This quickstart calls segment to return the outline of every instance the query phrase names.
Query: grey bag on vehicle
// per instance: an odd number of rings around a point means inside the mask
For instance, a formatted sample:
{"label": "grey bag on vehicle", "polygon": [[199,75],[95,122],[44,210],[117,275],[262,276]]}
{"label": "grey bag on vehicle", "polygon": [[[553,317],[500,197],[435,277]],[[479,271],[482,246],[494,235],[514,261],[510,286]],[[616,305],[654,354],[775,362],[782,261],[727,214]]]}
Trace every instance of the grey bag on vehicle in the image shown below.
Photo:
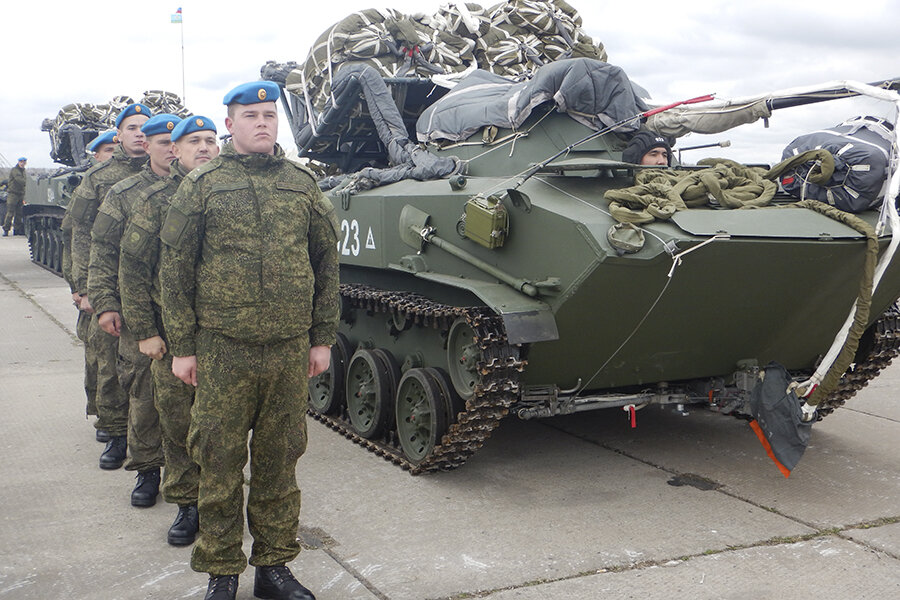
{"label": "grey bag on vehicle", "polygon": [[857,213],[873,207],[884,197],[893,133],[890,123],[871,116],[859,116],[848,120],[832,128],[818,131],[798,137],[785,148],[782,159],[787,159],[809,150],[825,149],[833,155],[835,162],[834,172],[825,185],[817,185],[808,181],[808,176],[814,165],[810,163],[805,163],[781,175],[779,180],[786,192],[801,199],[810,198],[825,202],[847,212]]}

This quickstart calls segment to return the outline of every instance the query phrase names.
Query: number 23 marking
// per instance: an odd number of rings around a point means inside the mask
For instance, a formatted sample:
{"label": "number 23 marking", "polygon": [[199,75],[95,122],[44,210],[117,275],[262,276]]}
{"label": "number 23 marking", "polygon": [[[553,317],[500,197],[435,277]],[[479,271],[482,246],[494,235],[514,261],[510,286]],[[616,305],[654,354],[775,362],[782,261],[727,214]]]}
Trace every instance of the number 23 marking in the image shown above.
{"label": "number 23 marking", "polygon": [[349,222],[346,219],[341,221],[341,230],[343,233],[343,241],[338,243],[338,248],[341,254],[345,256],[353,255],[358,256],[360,251],[359,228],[358,220],[353,220]]}

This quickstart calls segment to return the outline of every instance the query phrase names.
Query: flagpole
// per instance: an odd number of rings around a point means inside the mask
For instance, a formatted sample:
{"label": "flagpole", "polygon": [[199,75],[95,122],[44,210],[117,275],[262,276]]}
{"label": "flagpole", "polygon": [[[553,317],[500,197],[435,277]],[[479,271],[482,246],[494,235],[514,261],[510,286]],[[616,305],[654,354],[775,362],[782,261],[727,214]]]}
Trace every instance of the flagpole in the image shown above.
{"label": "flagpole", "polygon": [[185,107],[187,104],[186,96],[185,79],[185,71],[184,48],[183,21],[183,17],[180,23],[181,43],[181,52],[182,90],[182,103]]}

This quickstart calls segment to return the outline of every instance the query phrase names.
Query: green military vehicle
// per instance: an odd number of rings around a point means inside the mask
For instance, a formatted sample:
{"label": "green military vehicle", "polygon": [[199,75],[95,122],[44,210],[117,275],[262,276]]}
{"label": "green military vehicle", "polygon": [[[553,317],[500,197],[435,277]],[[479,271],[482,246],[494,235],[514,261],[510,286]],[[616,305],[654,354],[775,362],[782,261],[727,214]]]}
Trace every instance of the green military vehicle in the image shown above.
{"label": "green military vehicle", "polygon": [[[645,167],[621,161],[627,138],[640,127],[674,138],[691,131],[710,133],[771,116],[773,109],[863,94],[896,103],[895,80],[870,86],[847,83],[729,102],[719,101],[653,108],[622,71],[585,52],[533,61],[530,77],[517,80],[491,66],[448,85],[440,60],[419,49],[374,58],[352,55],[364,25],[350,19],[325,32],[305,63],[266,64],[261,75],[282,85],[282,99],[301,158],[310,158],[337,210],[341,272],[341,323],[329,371],[310,381],[310,414],[359,444],[414,473],[451,469],[465,463],[508,413],[527,420],[611,407],[632,417],[649,405],[698,406],[737,416],[749,416],[751,395],[767,362],[778,361],[799,384],[807,418],[827,416],[892,360],[898,350],[896,299],[900,296],[900,260],[894,257],[900,224],[894,204],[900,180],[894,165],[880,167],[880,196],[867,199],[872,208],[849,213],[814,199],[807,185],[802,201],[787,192],[796,173],[829,186],[817,177],[820,158],[775,172],[719,160],[703,166]],[[421,24],[410,17],[381,15],[384,31],[415,31]],[[896,151],[895,135],[888,133],[888,155]]]}

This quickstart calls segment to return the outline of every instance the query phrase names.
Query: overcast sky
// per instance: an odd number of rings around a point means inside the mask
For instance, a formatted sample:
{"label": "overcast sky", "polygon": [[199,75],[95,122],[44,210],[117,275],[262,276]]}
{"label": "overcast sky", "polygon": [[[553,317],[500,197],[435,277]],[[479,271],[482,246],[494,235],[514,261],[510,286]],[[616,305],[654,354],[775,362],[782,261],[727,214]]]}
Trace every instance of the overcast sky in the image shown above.
{"label": "overcast sky", "polygon": [[[212,118],[224,133],[223,94],[236,84],[256,79],[265,60],[302,62],[315,38],[332,24],[356,10],[387,6],[406,12],[436,12],[441,0],[397,0],[389,3],[348,0],[276,2],[272,1],[188,0],[129,2],[103,0],[86,2],[32,0],[4,4],[0,50],[4,59],[0,89],[0,154],[12,163],[20,154],[29,157],[29,167],[51,167],[48,135],[40,130],[42,119],[56,116],[61,107],[72,102],[103,103],[121,93],[138,99],[146,89],[163,89],[182,94],[181,34],[183,30],[187,108]],[[871,81],[900,76],[900,2],[869,0],[837,0],[731,2],[702,0],[619,2],[569,0],[583,17],[585,31],[606,46],[610,62],[621,67],[660,103],[711,93],[723,99],[836,79]],[[871,100],[838,101],[812,112],[797,108],[775,113],[768,131],[759,123],[712,138],[733,140],[734,147],[709,154],[772,162],[780,160],[780,149],[802,132],[827,127],[856,114],[885,114],[885,108]],[[288,150],[294,147],[285,123],[281,126],[280,141]],[[179,5],[184,11],[184,27],[169,22]],[[680,146],[706,143],[702,137],[681,138]]]}

